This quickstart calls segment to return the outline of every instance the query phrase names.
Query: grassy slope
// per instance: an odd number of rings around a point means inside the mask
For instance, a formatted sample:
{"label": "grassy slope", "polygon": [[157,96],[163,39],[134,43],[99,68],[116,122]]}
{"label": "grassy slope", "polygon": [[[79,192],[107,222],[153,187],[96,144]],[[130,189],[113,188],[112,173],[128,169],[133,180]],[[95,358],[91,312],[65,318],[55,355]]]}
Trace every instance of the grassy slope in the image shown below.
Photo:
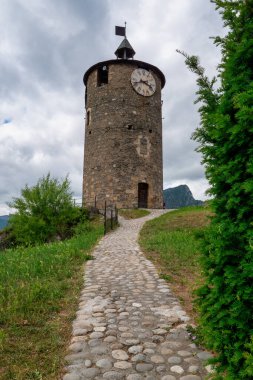
{"label": "grassy slope", "polygon": [[175,294],[180,298],[183,303],[186,310],[193,316],[195,315],[193,304],[193,291],[201,280],[201,270],[199,262],[199,237],[209,222],[210,211],[202,207],[187,207],[187,208],[176,210],[163,215],[146,223],[140,234],[140,243],[148,258],[152,260],[160,272],[160,276],[168,281]]}
{"label": "grassy slope", "polygon": [[147,210],[141,209],[120,209],[118,214],[126,219],[134,219],[141,218],[150,214],[151,213]]}
{"label": "grassy slope", "polygon": [[0,253],[0,378],[4,380],[46,379],[51,380],[60,379],[60,372],[62,368],[65,349],[70,337],[71,329],[71,321],[74,316],[78,301],[80,289],[83,283],[83,263],[90,258],[89,253],[91,249],[102,234],[103,230],[101,226],[95,225],[91,231],[83,233],[67,241],[43,245],[32,248],[9,250]]}

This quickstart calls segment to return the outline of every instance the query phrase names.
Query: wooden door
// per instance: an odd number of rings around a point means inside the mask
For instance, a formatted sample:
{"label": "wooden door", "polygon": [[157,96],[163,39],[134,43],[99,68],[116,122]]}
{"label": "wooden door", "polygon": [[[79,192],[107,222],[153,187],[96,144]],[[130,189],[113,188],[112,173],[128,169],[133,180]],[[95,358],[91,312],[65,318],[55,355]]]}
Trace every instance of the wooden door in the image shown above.
{"label": "wooden door", "polygon": [[139,183],[138,186],[138,208],[148,208],[148,184],[146,183]]}

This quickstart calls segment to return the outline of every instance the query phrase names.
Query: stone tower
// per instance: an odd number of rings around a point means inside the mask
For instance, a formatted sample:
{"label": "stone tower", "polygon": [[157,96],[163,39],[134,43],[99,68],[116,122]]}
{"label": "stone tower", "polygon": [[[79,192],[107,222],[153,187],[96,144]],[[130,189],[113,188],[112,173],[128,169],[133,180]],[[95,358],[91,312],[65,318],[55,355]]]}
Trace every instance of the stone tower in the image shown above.
{"label": "stone tower", "polygon": [[118,58],[97,63],[88,69],[84,75],[86,116],[83,187],[83,205],[88,206],[95,206],[102,209],[106,200],[108,205],[116,204],[118,208],[163,208],[163,181],[161,91],[165,83],[165,77],[159,69],[151,64],[133,59],[135,53],[126,36],[115,53]]}

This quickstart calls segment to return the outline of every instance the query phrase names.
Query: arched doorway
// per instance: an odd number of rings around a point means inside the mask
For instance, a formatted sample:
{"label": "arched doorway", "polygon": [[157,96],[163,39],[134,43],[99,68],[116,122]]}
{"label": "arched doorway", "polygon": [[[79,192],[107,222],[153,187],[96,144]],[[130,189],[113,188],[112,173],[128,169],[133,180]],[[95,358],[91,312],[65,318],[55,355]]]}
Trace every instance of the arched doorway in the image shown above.
{"label": "arched doorway", "polygon": [[146,183],[138,183],[138,208],[148,208],[148,184]]}

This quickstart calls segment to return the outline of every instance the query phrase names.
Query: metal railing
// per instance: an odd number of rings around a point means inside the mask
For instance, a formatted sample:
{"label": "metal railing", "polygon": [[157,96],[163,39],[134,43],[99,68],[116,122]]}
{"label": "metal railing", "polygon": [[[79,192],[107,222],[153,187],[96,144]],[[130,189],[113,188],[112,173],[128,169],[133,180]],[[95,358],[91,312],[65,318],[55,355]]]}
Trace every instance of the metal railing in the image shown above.
{"label": "metal railing", "polygon": [[[90,211],[91,215],[99,214],[103,216],[104,224],[104,235],[118,226],[118,210],[116,204],[108,204],[106,200],[102,209],[101,207],[101,203],[100,201],[100,206],[98,209],[97,199],[96,195],[94,199],[94,204],[88,206],[88,210]],[[77,198],[73,199],[73,204],[78,207],[82,207],[83,206],[82,202],[82,198]]]}
{"label": "metal railing", "polygon": [[81,207],[82,207],[82,198],[74,198],[72,199],[74,206]]}
{"label": "metal railing", "polygon": [[104,235],[108,232],[113,230],[114,229],[118,226],[118,210],[116,204],[114,205],[107,205],[107,203],[105,200],[104,209],[105,210],[100,210],[100,213],[102,213],[104,217]]}

